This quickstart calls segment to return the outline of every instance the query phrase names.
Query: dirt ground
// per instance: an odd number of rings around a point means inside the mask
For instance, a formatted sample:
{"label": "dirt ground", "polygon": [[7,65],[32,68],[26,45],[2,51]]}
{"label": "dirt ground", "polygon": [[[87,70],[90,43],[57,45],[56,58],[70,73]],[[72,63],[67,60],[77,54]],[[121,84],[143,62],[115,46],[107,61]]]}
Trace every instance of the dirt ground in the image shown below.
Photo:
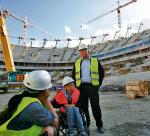
{"label": "dirt ground", "polygon": [[[101,93],[100,91],[100,102],[103,118],[105,133],[101,135],[104,136],[150,136],[150,95],[146,97],[133,100],[127,98],[124,93],[120,92],[105,92]],[[8,99],[17,93],[19,93],[15,91],[9,91],[8,93],[4,94],[5,93],[0,93],[0,111],[8,101]],[[99,135],[96,129],[95,122],[91,112],[91,119],[90,132],[91,136],[97,136]]]}

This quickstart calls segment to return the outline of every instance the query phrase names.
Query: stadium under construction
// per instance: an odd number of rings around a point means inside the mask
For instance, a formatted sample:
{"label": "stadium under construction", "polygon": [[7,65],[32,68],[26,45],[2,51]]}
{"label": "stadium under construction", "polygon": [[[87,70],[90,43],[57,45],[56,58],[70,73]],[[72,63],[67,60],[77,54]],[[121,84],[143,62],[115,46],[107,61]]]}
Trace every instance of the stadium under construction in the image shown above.
{"label": "stadium under construction", "polygon": [[[89,44],[89,50],[92,56],[97,57],[101,62],[105,69],[105,79],[103,85],[115,85],[121,86],[125,85],[125,84],[128,79],[143,80],[150,80],[150,75],[149,77],[150,69],[150,30],[143,30],[145,31],[132,35],[132,36],[104,42],[105,43],[98,43],[91,46]],[[32,47],[12,45],[12,50],[13,54],[14,62],[17,72],[9,74],[8,82],[12,86],[16,86],[21,83],[24,78],[25,73],[28,72],[39,69],[44,69],[50,72],[53,82],[55,86],[59,86],[63,77],[67,75],[71,75],[72,68],[75,60],[79,55],[78,51],[78,47],[71,48],[67,47],[63,48],[52,48],[36,47]],[[0,61],[1,73],[6,71],[6,69],[3,57],[3,52],[1,48],[0,53]]]}
{"label": "stadium under construction", "polygon": [[[45,70],[49,72],[51,76],[53,85],[51,89],[53,90],[51,97],[53,96],[56,91],[62,88],[62,79],[66,76],[72,76],[72,70],[76,59],[80,57],[78,48],[81,43],[88,39],[91,43],[87,44],[90,55],[98,59],[104,67],[105,75],[103,82],[99,89],[100,101],[104,123],[105,132],[103,136],[150,136],[150,120],[149,115],[150,111],[149,104],[150,98],[149,94],[150,90],[150,29],[141,29],[144,22],[139,24],[139,27],[136,33],[129,33],[131,27],[127,27],[126,35],[124,36],[119,35],[121,30],[120,9],[128,5],[137,1],[138,0],[133,0],[123,5],[119,5],[119,1],[117,8],[95,18],[85,23],[88,24],[102,17],[115,11],[118,13],[118,25],[119,31],[116,31],[112,40],[105,40],[108,34],[104,33],[101,41],[93,42],[94,39],[98,39],[99,36],[89,36],[89,38],[85,37],[60,39],[51,40],[56,44],[53,46],[45,46],[48,41],[47,39],[43,39],[41,45],[37,47],[33,47],[34,38],[26,38],[26,29],[28,25],[33,28],[39,30],[48,35],[47,31],[40,30],[40,28],[31,24],[26,19],[22,20],[7,10],[1,11],[0,18],[0,90],[3,90],[9,93],[0,93],[0,109],[2,109],[12,95],[20,93],[20,90],[24,87],[22,83],[26,75],[35,70]],[[8,16],[10,16],[22,22],[24,26],[24,36],[14,37],[16,36],[10,36],[7,32],[7,26],[5,21]],[[90,129],[90,136],[99,135],[94,129],[94,120],[92,117]],[[69,44],[73,41],[79,42],[77,46],[70,47]],[[56,45],[63,40],[65,44],[61,49]],[[18,44],[14,44],[10,42],[11,37],[17,39]],[[27,46],[25,40],[30,41],[30,45]],[[138,96],[142,99],[133,100]],[[91,107],[90,107],[90,115],[92,114]]]}

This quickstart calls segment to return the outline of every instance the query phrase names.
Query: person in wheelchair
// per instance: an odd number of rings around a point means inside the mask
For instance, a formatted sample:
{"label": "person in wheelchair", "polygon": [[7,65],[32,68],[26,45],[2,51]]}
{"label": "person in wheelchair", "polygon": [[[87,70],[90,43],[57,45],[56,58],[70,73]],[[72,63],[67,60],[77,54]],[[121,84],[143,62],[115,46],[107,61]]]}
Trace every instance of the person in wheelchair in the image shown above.
{"label": "person in wheelchair", "polygon": [[67,136],[74,136],[74,124],[76,127],[77,135],[80,136],[88,136],[83,125],[83,121],[79,110],[79,107],[76,106],[80,93],[78,89],[74,86],[74,81],[71,77],[65,76],[67,77],[64,77],[62,85],[63,85],[63,90],[60,91],[56,93],[57,94],[53,97],[52,104],[55,105],[59,105],[60,109],[61,112],[66,114],[66,116],[68,128]]}

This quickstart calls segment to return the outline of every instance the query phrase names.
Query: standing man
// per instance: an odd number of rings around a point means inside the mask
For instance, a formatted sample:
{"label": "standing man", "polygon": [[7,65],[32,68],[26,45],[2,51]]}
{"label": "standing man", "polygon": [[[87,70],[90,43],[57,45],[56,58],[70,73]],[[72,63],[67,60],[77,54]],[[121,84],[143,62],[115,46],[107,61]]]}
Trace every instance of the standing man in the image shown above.
{"label": "standing man", "polygon": [[99,103],[99,96],[98,92],[99,88],[102,83],[104,76],[104,70],[97,58],[94,58],[90,57],[87,46],[84,44],[80,44],[79,47],[80,58],[76,60],[73,68],[72,75],[72,76],[75,81],[76,86],[78,87],[80,91],[80,95],[79,102],[81,105],[80,105],[84,112],[86,116],[87,124],[88,128],[90,125],[90,119],[88,107],[89,107],[89,99],[90,101],[93,115],[95,119],[97,128],[99,133],[104,133],[101,110]]}

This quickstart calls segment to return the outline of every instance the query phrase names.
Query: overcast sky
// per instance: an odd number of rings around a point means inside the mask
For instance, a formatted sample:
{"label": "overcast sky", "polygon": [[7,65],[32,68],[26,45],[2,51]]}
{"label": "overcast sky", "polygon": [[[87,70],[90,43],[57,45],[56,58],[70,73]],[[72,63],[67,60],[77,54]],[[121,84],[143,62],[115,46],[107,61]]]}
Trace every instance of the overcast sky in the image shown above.
{"label": "overcast sky", "polygon": [[[28,17],[30,23],[31,23],[35,26],[40,26],[40,29],[47,32],[51,37],[30,27],[29,26],[27,30],[27,34],[28,38],[32,38],[38,39],[34,42],[35,46],[39,44],[42,45],[42,39],[46,38],[49,39],[65,39],[68,37],[72,38],[87,37],[102,35],[107,32],[109,35],[108,39],[112,39],[115,33],[118,29],[117,22],[117,13],[115,12],[108,15],[95,21],[87,26],[86,25],[86,29],[81,29],[80,24],[84,24],[95,17],[115,8],[116,8],[117,4],[117,0],[12,0],[0,0],[1,9],[7,9],[15,15],[21,18]],[[150,29],[150,0],[137,0],[137,2],[129,5],[121,9],[121,15],[122,29],[120,33],[121,36],[125,36],[126,31],[127,27],[131,26],[132,28],[129,33],[137,32],[140,23],[142,22],[143,26],[141,27],[141,31],[145,29]],[[9,33],[9,35],[19,37],[17,36],[22,36],[23,30],[23,24],[16,20],[8,16],[7,21],[7,26]],[[70,41],[70,46],[78,45],[79,41]],[[93,43],[97,42],[101,42],[103,37],[101,36],[94,40]],[[58,47],[66,46],[67,42],[59,42]],[[120,0],[121,5],[132,0]],[[46,46],[51,46],[55,44],[55,42],[48,42]],[[91,40],[82,41],[88,44]],[[11,39],[16,45],[18,41]],[[26,41],[29,46],[30,41]]]}

